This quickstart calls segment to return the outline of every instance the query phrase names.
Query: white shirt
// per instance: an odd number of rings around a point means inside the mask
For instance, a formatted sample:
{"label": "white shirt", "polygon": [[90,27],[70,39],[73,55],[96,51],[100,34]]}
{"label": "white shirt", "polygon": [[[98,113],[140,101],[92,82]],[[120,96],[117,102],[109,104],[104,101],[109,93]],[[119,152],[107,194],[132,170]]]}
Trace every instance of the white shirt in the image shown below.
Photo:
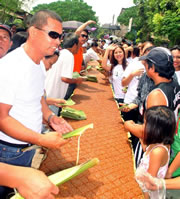
{"label": "white shirt", "polygon": [[[12,117],[18,121],[26,127],[38,133],[41,133],[42,119],[42,112],[41,99],[44,94],[44,82],[45,78],[44,73],[42,70],[42,66],[34,63],[26,53],[23,47],[20,47],[15,50],[11,52],[1,59],[0,60],[0,102],[6,104],[13,105],[9,113],[11,117]],[[17,144],[25,144],[27,143],[10,137],[1,131],[0,132],[0,139],[7,142]]]}
{"label": "white shirt", "polygon": [[68,87],[69,84],[62,81],[61,78],[62,77],[68,78],[72,79],[73,70],[74,66],[74,57],[72,53],[68,50],[66,49],[64,49],[60,51],[60,55],[57,61],[47,73],[45,81],[45,88],[47,96],[47,97],[64,99],[65,96],[67,91]]}
{"label": "white shirt", "polygon": [[176,74],[179,85],[180,85],[180,71],[175,71],[175,75]]}
{"label": "white shirt", "polygon": [[120,99],[124,99],[124,95],[125,95],[123,91],[123,88],[122,84],[121,84],[124,71],[122,65],[119,64],[115,66],[112,71],[112,83],[114,91],[114,97]]}
{"label": "white shirt", "polygon": [[83,58],[86,65],[91,59],[93,60],[97,60],[95,61],[99,60],[99,58],[96,52],[91,48],[88,50],[87,51],[87,52],[83,54]]}
{"label": "white shirt", "polygon": [[[125,95],[124,102],[125,103],[129,104],[130,103],[134,100],[137,95],[137,88],[139,80],[139,77],[137,76],[133,78],[129,84],[128,87],[127,91]],[[125,70],[123,74],[123,77],[128,77],[130,74],[136,70],[140,69],[144,69],[145,70],[144,66],[141,62],[141,61],[138,60],[138,57],[134,58],[133,60],[128,66]]]}

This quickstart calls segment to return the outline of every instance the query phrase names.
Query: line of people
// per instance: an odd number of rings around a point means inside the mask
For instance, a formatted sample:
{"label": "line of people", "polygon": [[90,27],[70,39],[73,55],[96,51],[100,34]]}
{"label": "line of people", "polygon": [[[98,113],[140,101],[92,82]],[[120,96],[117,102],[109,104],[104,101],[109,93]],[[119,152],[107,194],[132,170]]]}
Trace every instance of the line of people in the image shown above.
{"label": "line of people", "polygon": [[[30,25],[23,41],[25,43],[20,47],[14,46],[11,52],[6,55],[12,44],[11,38],[12,34],[8,27],[4,25],[0,25],[0,59],[0,71],[0,153],[0,166],[2,169],[2,180],[1,185],[17,188],[22,195],[27,198],[53,198],[53,195],[58,193],[58,190],[51,184],[43,173],[26,167],[30,167],[35,151],[22,152],[23,148],[36,144],[48,148],[58,148],[69,142],[62,139],[61,134],[71,131],[72,127],[63,119],[56,116],[60,114],[60,107],[58,104],[69,98],[78,84],[83,82],[83,78],[73,79],[72,74],[77,71],[79,74],[82,69],[83,57],[86,64],[91,58],[98,60],[104,70],[108,72],[110,81],[114,92],[114,97],[121,109],[122,116],[125,121],[125,128],[131,133],[133,149],[137,158],[136,166],[143,169],[154,177],[164,178],[166,173],[169,178],[179,176],[179,129],[174,135],[179,112],[179,98],[180,90],[179,86],[180,76],[180,50],[178,46],[173,47],[170,53],[168,49],[160,47],[153,47],[152,42],[146,42],[140,47],[133,47],[126,44],[111,44],[104,49],[100,48],[96,42],[92,42],[92,50],[83,56],[83,44],[88,40],[88,31],[84,28],[95,21],[88,21],[78,28],[75,33],[67,33],[63,40],[63,50],[61,50],[59,56],[56,51],[59,47],[62,34],[62,20],[57,14],[51,11],[46,10],[37,12],[32,18]],[[31,176],[27,174],[26,178],[19,178],[20,170],[26,173],[30,172],[35,176],[39,176],[40,180],[37,182],[36,187],[32,190],[33,181],[29,186],[25,186],[26,180]],[[43,122],[51,126],[54,131],[41,135]],[[7,183],[4,178],[7,174],[17,171],[13,179]],[[0,193],[3,197],[10,191],[5,187],[0,187]],[[143,183],[146,179],[149,184],[153,182],[151,178],[143,178]],[[94,52],[99,53],[103,56],[102,61]],[[141,184],[142,180],[137,175],[137,181]],[[173,152],[170,156],[170,146]],[[168,167],[170,158],[171,165]],[[46,189],[42,192],[39,190]],[[13,183],[17,179],[17,183]]]}
{"label": "line of people", "polygon": [[[125,121],[124,125],[127,131],[131,132],[131,140],[135,156],[136,164],[138,170],[143,169],[154,177],[161,178],[168,178],[175,177],[180,175],[179,171],[180,167],[179,160],[180,143],[178,128],[175,135],[175,126],[179,127],[179,109],[180,99],[179,101],[180,89],[179,83],[180,51],[178,46],[173,47],[170,52],[167,48],[159,47],[154,47],[151,42],[146,42],[143,49],[141,49],[141,53],[140,59],[136,47],[133,48],[132,59],[128,62],[125,51],[130,47],[122,47],[122,45],[112,44],[107,47],[102,62],[102,66],[105,70],[110,71],[110,80],[112,84],[115,99],[119,104],[121,110],[122,116]],[[157,194],[160,192],[150,192],[150,197],[161,197],[158,195],[152,195]],[[126,86],[128,87],[126,93],[123,92]],[[149,198],[149,194],[145,194],[145,198]],[[172,152],[170,157],[170,145]],[[108,66],[108,59],[110,60],[110,64]],[[139,184],[143,187],[141,183],[139,179]],[[147,116],[150,112],[151,114]]]}

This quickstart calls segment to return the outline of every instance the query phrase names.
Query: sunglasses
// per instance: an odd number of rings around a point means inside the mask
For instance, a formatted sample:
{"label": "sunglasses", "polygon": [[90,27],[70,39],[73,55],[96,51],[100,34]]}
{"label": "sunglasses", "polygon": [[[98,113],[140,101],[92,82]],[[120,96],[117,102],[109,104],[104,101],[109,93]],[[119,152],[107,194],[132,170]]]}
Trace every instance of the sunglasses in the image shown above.
{"label": "sunglasses", "polygon": [[82,34],[81,33],[81,37],[88,38],[88,35]]}
{"label": "sunglasses", "polygon": [[46,32],[49,36],[50,38],[55,39],[59,38],[61,41],[62,35],[63,34],[60,34],[54,31],[50,31],[46,30],[36,27],[35,26],[36,29]]}

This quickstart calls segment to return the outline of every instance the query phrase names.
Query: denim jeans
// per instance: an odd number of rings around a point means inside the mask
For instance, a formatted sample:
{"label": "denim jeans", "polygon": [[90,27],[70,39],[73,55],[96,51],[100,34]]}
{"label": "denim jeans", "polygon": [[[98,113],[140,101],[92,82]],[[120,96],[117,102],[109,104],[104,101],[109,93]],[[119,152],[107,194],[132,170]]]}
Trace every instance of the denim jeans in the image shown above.
{"label": "denim jeans", "polygon": [[20,166],[31,167],[32,159],[35,153],[35,150],[28,151],[26,152],[22,152],[21,148],[17,147],[18,148],[14,147],[8,146],[0,143],[0,162],[3,162],[8,164]]}
{"label": "denim jeans", "polygon": [[[8,164],[20,166],[31,167],[32,160],[35,153],[35,150],[28,151],[26,152],[22,152],[22,148],[8,146],[0,143],[0,162],[6,163]],[[8,194],[14,191],[11,189],[7,187],[3,186],[0,186],[0,198],[5,199]]]}

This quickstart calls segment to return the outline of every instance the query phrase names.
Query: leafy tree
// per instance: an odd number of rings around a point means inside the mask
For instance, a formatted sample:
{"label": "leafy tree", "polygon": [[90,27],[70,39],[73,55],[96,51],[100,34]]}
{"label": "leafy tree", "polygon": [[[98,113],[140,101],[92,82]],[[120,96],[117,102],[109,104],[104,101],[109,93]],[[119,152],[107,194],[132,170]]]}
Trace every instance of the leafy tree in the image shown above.
{"label": "leafy tree", "polygon": [[12,18],[12,16],[13,18],[12,13],[18,12],[16,11],[20,10],[21,6],[21,2],[18,0],[1,0],[0,5],[0,10],[1,8],[0,15],[0,22],[3,23],[8,23],[10,18]]}
{"label": "leafy tree", "polygon": [[[131,17],[133,17],[133,25],[135,25],[135,29],[137,30],[137,40],[140,41],[152,40],[153,39],[156,44],[161,44],[164,42],[169,43],[169,46],[180,43],[180,0],[134,0],[135,7],[133,8],[126,9],[122,15],[118,17],[119,21],[119,22],[124,23],[126,26],[128,21]],[[132,16],[132,15],[133,11],[130,9],[134,9],[136,11],[136,15]]]}
{"label": "leafy tree", "polygon": [[5,23],[9,24],[9,23],[14,21],[17,17],[17,14],[22,13],[24,12],[23,8],[27,8],[26,9],[30,7],[30,6],[34,0],[0,0],[0,23]]}
{"label": "leafy tree", "polygon": [[33,9],[32,13],[36,12],[42,9],[47,9],[55,11],[55,12],[61,16],[63,21],[75,20],[78,21],[85,22],[91,19],[97,22],[98,22],[98,17],[95,16],[96,13],[93,11],[91,6],[90,6],[82,0],[69,0],[61,1],[59,0],[59,1],[48,4],[41,4],[33,8]]}
{"label": "leafy tree", "polygon": [[[132,6],[134,7],[127,8],[122,14],[118,16],[117,20],[120,24],[124,24],[124,25],[128,26],[130,18],[136,19],[137,17],[137,8],[136,6]],[[137,22],[137,21],[135,19],[134,24],[135,26]]]}

